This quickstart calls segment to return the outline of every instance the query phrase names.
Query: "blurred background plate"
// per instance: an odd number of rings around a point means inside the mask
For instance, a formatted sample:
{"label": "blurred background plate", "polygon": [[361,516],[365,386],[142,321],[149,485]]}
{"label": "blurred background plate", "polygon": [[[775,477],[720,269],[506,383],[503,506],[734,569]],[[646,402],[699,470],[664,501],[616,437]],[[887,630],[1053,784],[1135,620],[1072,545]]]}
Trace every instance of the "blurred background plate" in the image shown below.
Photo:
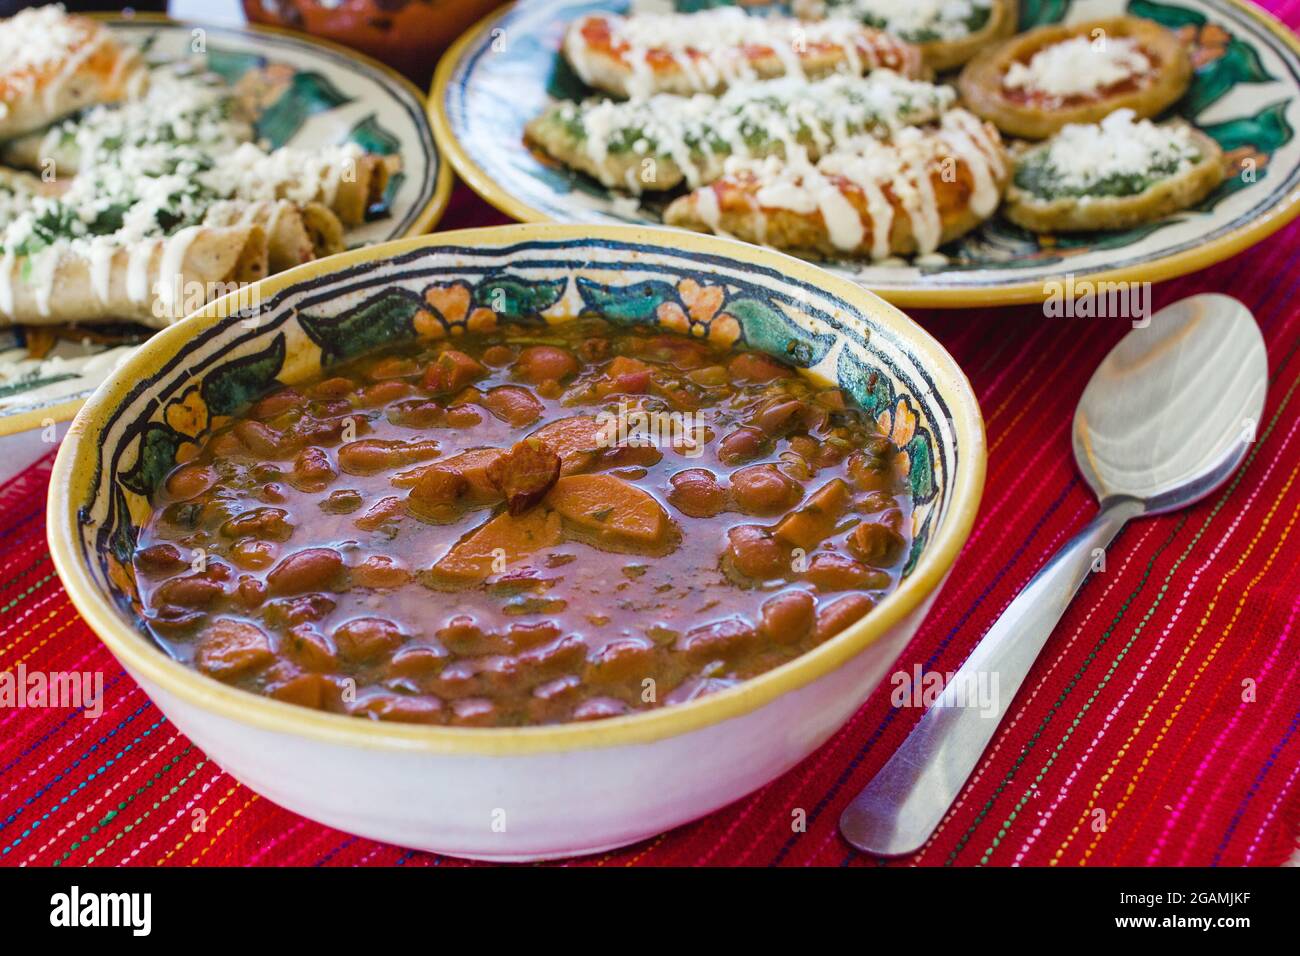
{"label": "blurred background plate", "polygon": [[[343,47],[274,29],[177,22],[157,15],[108,16],[111,29],[145,50],[150,61],[180,59],[201,48],[210,68],[236,86],[252,92],[260,105],[257,133],[271,146],[309,147],[353,140],[373,153],[401,155],[401,171],[392,177],[381,216],[345,234],[349,247],[429,232],[445,207],[452,175],[436,147],[420,90],[388,67]],[[70,419],[88,395],[132,348],[151,333],[139,326],[102,326],[0,329],[0,436]]]}
{"label": "blurred background plate", "polygon": [[[844,259],[821,263],[899,305],[956,308],[1044,301],[1052,291],[1047,284],[1067,277],[1154,282],[1203,268],[1260,241],[1300,212],[1300,143],[1294,135],[1300,119],[1300,41],[1263,10],[1237,0],[1022,0],[1020,28],[1127,14],[1155,20],[1179,35],[1191,47],[1196,73],[1187,94],[1173,111],[1214,137],[1224,149],[1228,175],[1223,185],[1196,208],[1126,231],[1039,238],[996,216],[973,232],[942,248],[947,265],[878,265]],[[524,125],[555,99],[580,99],[590,93],[557,53],[565,25],[587,12],[628,10],[628,0],[524,0],[484,21],[449,50],[437,70],[431,100],[435,130],[444,151],[463,179],[503,212],[525,221],[659,223],[655,203],[641,204],[534,155],[523,143]],[[679,10],[720,5],[716,0],[676,0]]]}

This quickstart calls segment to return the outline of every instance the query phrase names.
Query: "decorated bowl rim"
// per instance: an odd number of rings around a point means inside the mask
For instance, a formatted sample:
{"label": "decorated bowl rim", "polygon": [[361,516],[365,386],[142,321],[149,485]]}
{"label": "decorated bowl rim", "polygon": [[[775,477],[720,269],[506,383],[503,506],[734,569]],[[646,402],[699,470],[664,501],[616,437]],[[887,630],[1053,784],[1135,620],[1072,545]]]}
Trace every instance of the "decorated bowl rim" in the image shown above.
{"label": "decorated bowl rim", "polygon": [[[426,105],[438,146],[460,178],[496,209],[522,222],[543,224],[554,221],[548,214],[525,203],[504,189],[478,164],[455,135],[446,108],[447,92],[457,67],[466,52],[497,24],[522,4],[516,0],[491,11],[467,29],[443,54],[434,73]],[[1209,243],[1126,267],[1089,271],[1081,275],[1092,283],[1158,282],[1197,272],[1258,244],[1300,215],[1300,185],[1271,208]],[[883,288],[876,294],[895,306],[960,309],[1042,303],[1053,295],[1049,282],[1041,279],[985,287],[935,288],[922,282]],[[1214,0],[1248,14],[1300,56],[1300,38],[1270,12],[1246,0]]]}
{"label": "decorated bowl rim", "polygon": [[850,304],[870,323],[887,328],[932,377],[936,394],[946,403],[961,464],[949,478],[951,494],[943,520],[902,585],[855,625],[786,664],[727,689],[682,704],[599,721],[509,728],[459,728],[363,720],[286,703],[228,686],[174,660],[123,619],[113,602],[94,584],[77,546],[78,512],[94,473],[101,427],[138,382],[179,352],[199,333],[223,321],[221,299],[150,338],[95,391],[71,425],[54,462],[47,506],[47,535],[53,562],[76,609],[123,666],[137,677],[194,706],[234,722],[336,744],[387,750],[476,755],[519,755],[647,743],[698,730],[746,714],[837,669],[914,612],[943,581],[971,531],[983,491],[986,457],[983,421],[975,394],[957,363],[935,339],[895,307],[853,283],[796,258],[732,240],[651,227],[516,224],[398,239],[308,263],[256,283],[263,302],[293,284],[427,248],[512,246],[532,241],[605,241],[637,245],[767,267],[797,281],[813,284]]}

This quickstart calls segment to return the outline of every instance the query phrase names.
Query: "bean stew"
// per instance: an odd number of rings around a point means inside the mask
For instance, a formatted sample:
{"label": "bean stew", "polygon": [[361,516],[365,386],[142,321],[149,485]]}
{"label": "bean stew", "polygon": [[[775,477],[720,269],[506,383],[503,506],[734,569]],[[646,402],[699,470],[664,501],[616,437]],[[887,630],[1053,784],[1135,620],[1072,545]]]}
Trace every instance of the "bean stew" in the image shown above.
{"label": "bean stew", "polygon": [[897,584],[909,549],[910,501],[898,450],[851,398],[764,354],[664,332],[583,318],[553,326],[519,325],[396,346],[332,367],[322,380],[272,391],[220,427],[160,484],[134,558],[147,627],[173,657],[228,684],[301,705],[376,719],[469,726],[516,726],[604,718],[682,702],[758,675],[800,655],[859,619]]}

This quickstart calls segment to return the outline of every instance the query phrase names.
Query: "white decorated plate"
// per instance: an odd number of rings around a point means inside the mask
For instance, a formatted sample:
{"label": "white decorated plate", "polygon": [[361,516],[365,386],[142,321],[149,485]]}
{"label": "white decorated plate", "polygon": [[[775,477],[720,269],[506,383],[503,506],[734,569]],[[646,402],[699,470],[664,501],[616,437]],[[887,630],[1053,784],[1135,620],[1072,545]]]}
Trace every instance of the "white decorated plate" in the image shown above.
{"label": "white decorated plate", "polygon": [[[401,155],[401,170],[392,177],[381,214],[345,235],[350,247],[428,232],[444,209],[451,186],[451,171],[436,148],[421,92],[392,70],[353,51],[296,34],[261,27],[221,27],[175,22],[162,17],[139,14],[133,17],[108,17],[109,26],[126,40],[145,49],[148,60],[169,60],[197,54],[206,56],[209,67],[235,85],[254,91],[261,108],[257,124],[258,135],[272,146],[308,147],[354,140],[371,152]],[[16,326],[0,329],[0,436],[72,418],[82,402],[149,331],[132,325],[27,330]]]}
{"label": "white decorated plate", "polygon": [[[1066,279],[1156,281],[1203,268],[1263,239],[1300,212],[1300,142],[1294,134],[1300,119],[1300,43],[1285,27],[1255,6],[1235,0],[1020,0],[1021,28],[1128,14],[1159,21],[1190,44],[1196,72],[1187,94],[1173,110],[1217,139],[1231,168],[1225,182],[1199,206],[1132,230],[1040,238],[996,216],[972,233],[942,248],[946,265],[876,265],[845,259],[822,262],[832,271],[850,277],[898,305],[964,307],[1043,301]],[[579,99],[590,93],[557,54],[565,25],[586,12],[627,10],[629,0],[521,0],[468,32],[445,56],[435,77],[431,106],[437,138],[451,163],[472,187],[501,210],[524,221],[659,223],[653,205],[639,205],[585,177],[541,160],[523,144],[523,126],[556,98]],[[718,5],[716,0],[676,0],[679,10]]]}

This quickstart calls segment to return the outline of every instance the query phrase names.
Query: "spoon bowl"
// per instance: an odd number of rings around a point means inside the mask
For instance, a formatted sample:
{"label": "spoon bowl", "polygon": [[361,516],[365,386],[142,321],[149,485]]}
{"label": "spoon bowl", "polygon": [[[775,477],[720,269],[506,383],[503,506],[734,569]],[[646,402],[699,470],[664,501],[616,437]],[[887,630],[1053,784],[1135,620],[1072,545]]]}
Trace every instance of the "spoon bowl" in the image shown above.
{"label": "spoon bowl", "polygon": [[1182,508],[1204,497],[1237,467],[1253,440],[1266,395],[1267,357],[1264,343],[1252,315],[1240,302],[1225,295],[1203,294],[1178,301],[1155,314],[1149,326],[1123,338],[1100,365],[1083,393],[1074,419],[1073,442],[1077,466],[1100,501],[1122,496],[1142,500],[1149,515]]}

